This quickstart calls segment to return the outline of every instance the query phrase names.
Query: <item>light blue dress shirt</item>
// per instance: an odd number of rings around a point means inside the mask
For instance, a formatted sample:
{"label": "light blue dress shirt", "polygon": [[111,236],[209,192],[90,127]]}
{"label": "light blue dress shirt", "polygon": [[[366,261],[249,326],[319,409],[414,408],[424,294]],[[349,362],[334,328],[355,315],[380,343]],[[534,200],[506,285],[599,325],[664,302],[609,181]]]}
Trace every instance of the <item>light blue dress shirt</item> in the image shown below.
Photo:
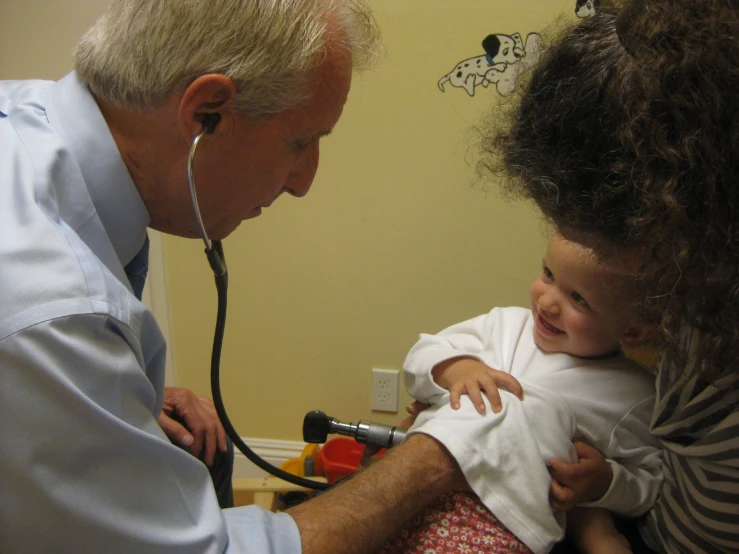
{"label": "light blue dress shirt", "polygon": [[260,553],[300,553],[298,526],[287,514],[273,514],[255,506],[220,510],[207,469],[200,461],[170,443],[155,421],[162,405],[166,345],[151,312],[134,297],[123,269],[144,243],[149,216],[94,99],[74,72],[57,83],[41,81],[0,81],[0,553],[29,553]]}

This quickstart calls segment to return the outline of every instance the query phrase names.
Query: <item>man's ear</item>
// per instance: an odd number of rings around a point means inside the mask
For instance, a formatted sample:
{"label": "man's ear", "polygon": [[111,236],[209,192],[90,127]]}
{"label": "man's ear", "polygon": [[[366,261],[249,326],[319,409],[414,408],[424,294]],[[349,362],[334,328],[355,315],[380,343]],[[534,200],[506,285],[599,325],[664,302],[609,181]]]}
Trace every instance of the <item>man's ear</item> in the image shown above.
{"label": "man's ear", "polygon": [[215,113],[221,115],[219,127],[230,128],[232,124],[230,110],[235,100],[236,94],[236,86],[232,79],[222,74],[206,74],[195,79],[185,90],[181,99],[178,111],[179,128],[189,143],[203,128],[203,119],[206,114]]}
{"label": "man's ear", "polygon": [[654,333],[655,329],[653,325],[649,324],[640,324],[626,330],[626,332],[622,335],[620,343],[624,347],[631,347],[636,346],[648,340]]}

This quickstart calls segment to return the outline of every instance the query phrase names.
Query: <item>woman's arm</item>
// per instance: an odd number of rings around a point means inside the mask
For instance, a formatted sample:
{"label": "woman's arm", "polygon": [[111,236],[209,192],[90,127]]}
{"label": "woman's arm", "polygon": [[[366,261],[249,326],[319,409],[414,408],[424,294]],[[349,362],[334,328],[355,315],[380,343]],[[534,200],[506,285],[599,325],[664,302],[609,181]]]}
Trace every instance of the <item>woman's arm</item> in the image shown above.
{"label": "woman's arm", "polygon": [[614,521],[610,512],[601,508],[582,508],[578,507],[568,513],[567,528],[567,533],[576,545],[580,554],[628,554],[632,552],[628,541],[616,528]]}

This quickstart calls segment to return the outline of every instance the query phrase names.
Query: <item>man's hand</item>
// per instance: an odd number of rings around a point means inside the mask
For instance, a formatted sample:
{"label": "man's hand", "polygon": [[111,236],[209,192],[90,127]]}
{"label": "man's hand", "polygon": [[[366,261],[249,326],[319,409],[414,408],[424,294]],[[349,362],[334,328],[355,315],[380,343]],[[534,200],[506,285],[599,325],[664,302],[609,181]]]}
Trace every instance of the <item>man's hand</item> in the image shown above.
{"label": "man's hand", "polygon": [[212,401],[207,398],[196,396],[192,391],[183,388],[165,387],[163,407],[162,412],[157,421],[169,439],[175,444],[186,448],[190,453],[199,458],[210,467],[213,463],[217,449],[223,452],[227,452],[227,438],[226,433],[218,417]]}
{"label": "man's hand", "polygon": [[502,402],[500,397],[499,388],[507,390],[523,401],[523,390],[518,380],[508,373],[491,368],[477,359],[463,357],[450,359],[438,364],[433,368],[432,373],[435,382],[440,386],[450,391],[450,402],[453,409],[459,409],[461,395],[465,393],[469,396],[479,413],[485,413],[486,408],[482,398],[482,392],[486,395],[490,402],[494,413],[499,413],[502,409]]}
{"label": "man's hand", "polygon": [[611,466],[597,449],[577,440],[574,444],[579,459],[577,463],[570,464],[555,460],[550,461],[551,466],[552,484],[550,492],[550,502],[553,507],[558,510],[568,511],[578,504],[597,500],[605,494],[610,486],[613,476]]}
{"label": "man's hand", "polygon": [[427,409],[431,405],[416,400],[410,405],[406,407],[406,411],[409,415],[404,419],[396,424],[396,426],[402,428],[407,429],[411,427],[417,417],[423,410]]}
{"label": "man's hand", "polygon": [[[417,417],[419,413],[431,405],[427,404],[415,400],[412,404],[406,407],[406,411],[410,415],[394,425],[397,427],[404,429],[409,429]],[[367,444],[364,448],[360,464],[363,468],[378,460],[373,456],[383,449],[375,445]]]}

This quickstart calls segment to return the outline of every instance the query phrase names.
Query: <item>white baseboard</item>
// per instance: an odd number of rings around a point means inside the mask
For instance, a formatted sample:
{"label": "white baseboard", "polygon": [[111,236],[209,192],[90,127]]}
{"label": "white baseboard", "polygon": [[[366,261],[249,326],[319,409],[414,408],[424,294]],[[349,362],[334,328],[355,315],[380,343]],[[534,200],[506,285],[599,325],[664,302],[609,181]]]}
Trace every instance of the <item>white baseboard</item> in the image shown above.
{"label": "white baseboard", "polygon": [[[242,439],[255,453],[266,461],[278,467],[286,461],[292,458],[299,458],[303,451],[306,443],[298,441],[292,441],[242,437]],[[254,464],[239,451],[236,448],[234,464],[234,478],[242,478],[265,477],[269,474]]]}

